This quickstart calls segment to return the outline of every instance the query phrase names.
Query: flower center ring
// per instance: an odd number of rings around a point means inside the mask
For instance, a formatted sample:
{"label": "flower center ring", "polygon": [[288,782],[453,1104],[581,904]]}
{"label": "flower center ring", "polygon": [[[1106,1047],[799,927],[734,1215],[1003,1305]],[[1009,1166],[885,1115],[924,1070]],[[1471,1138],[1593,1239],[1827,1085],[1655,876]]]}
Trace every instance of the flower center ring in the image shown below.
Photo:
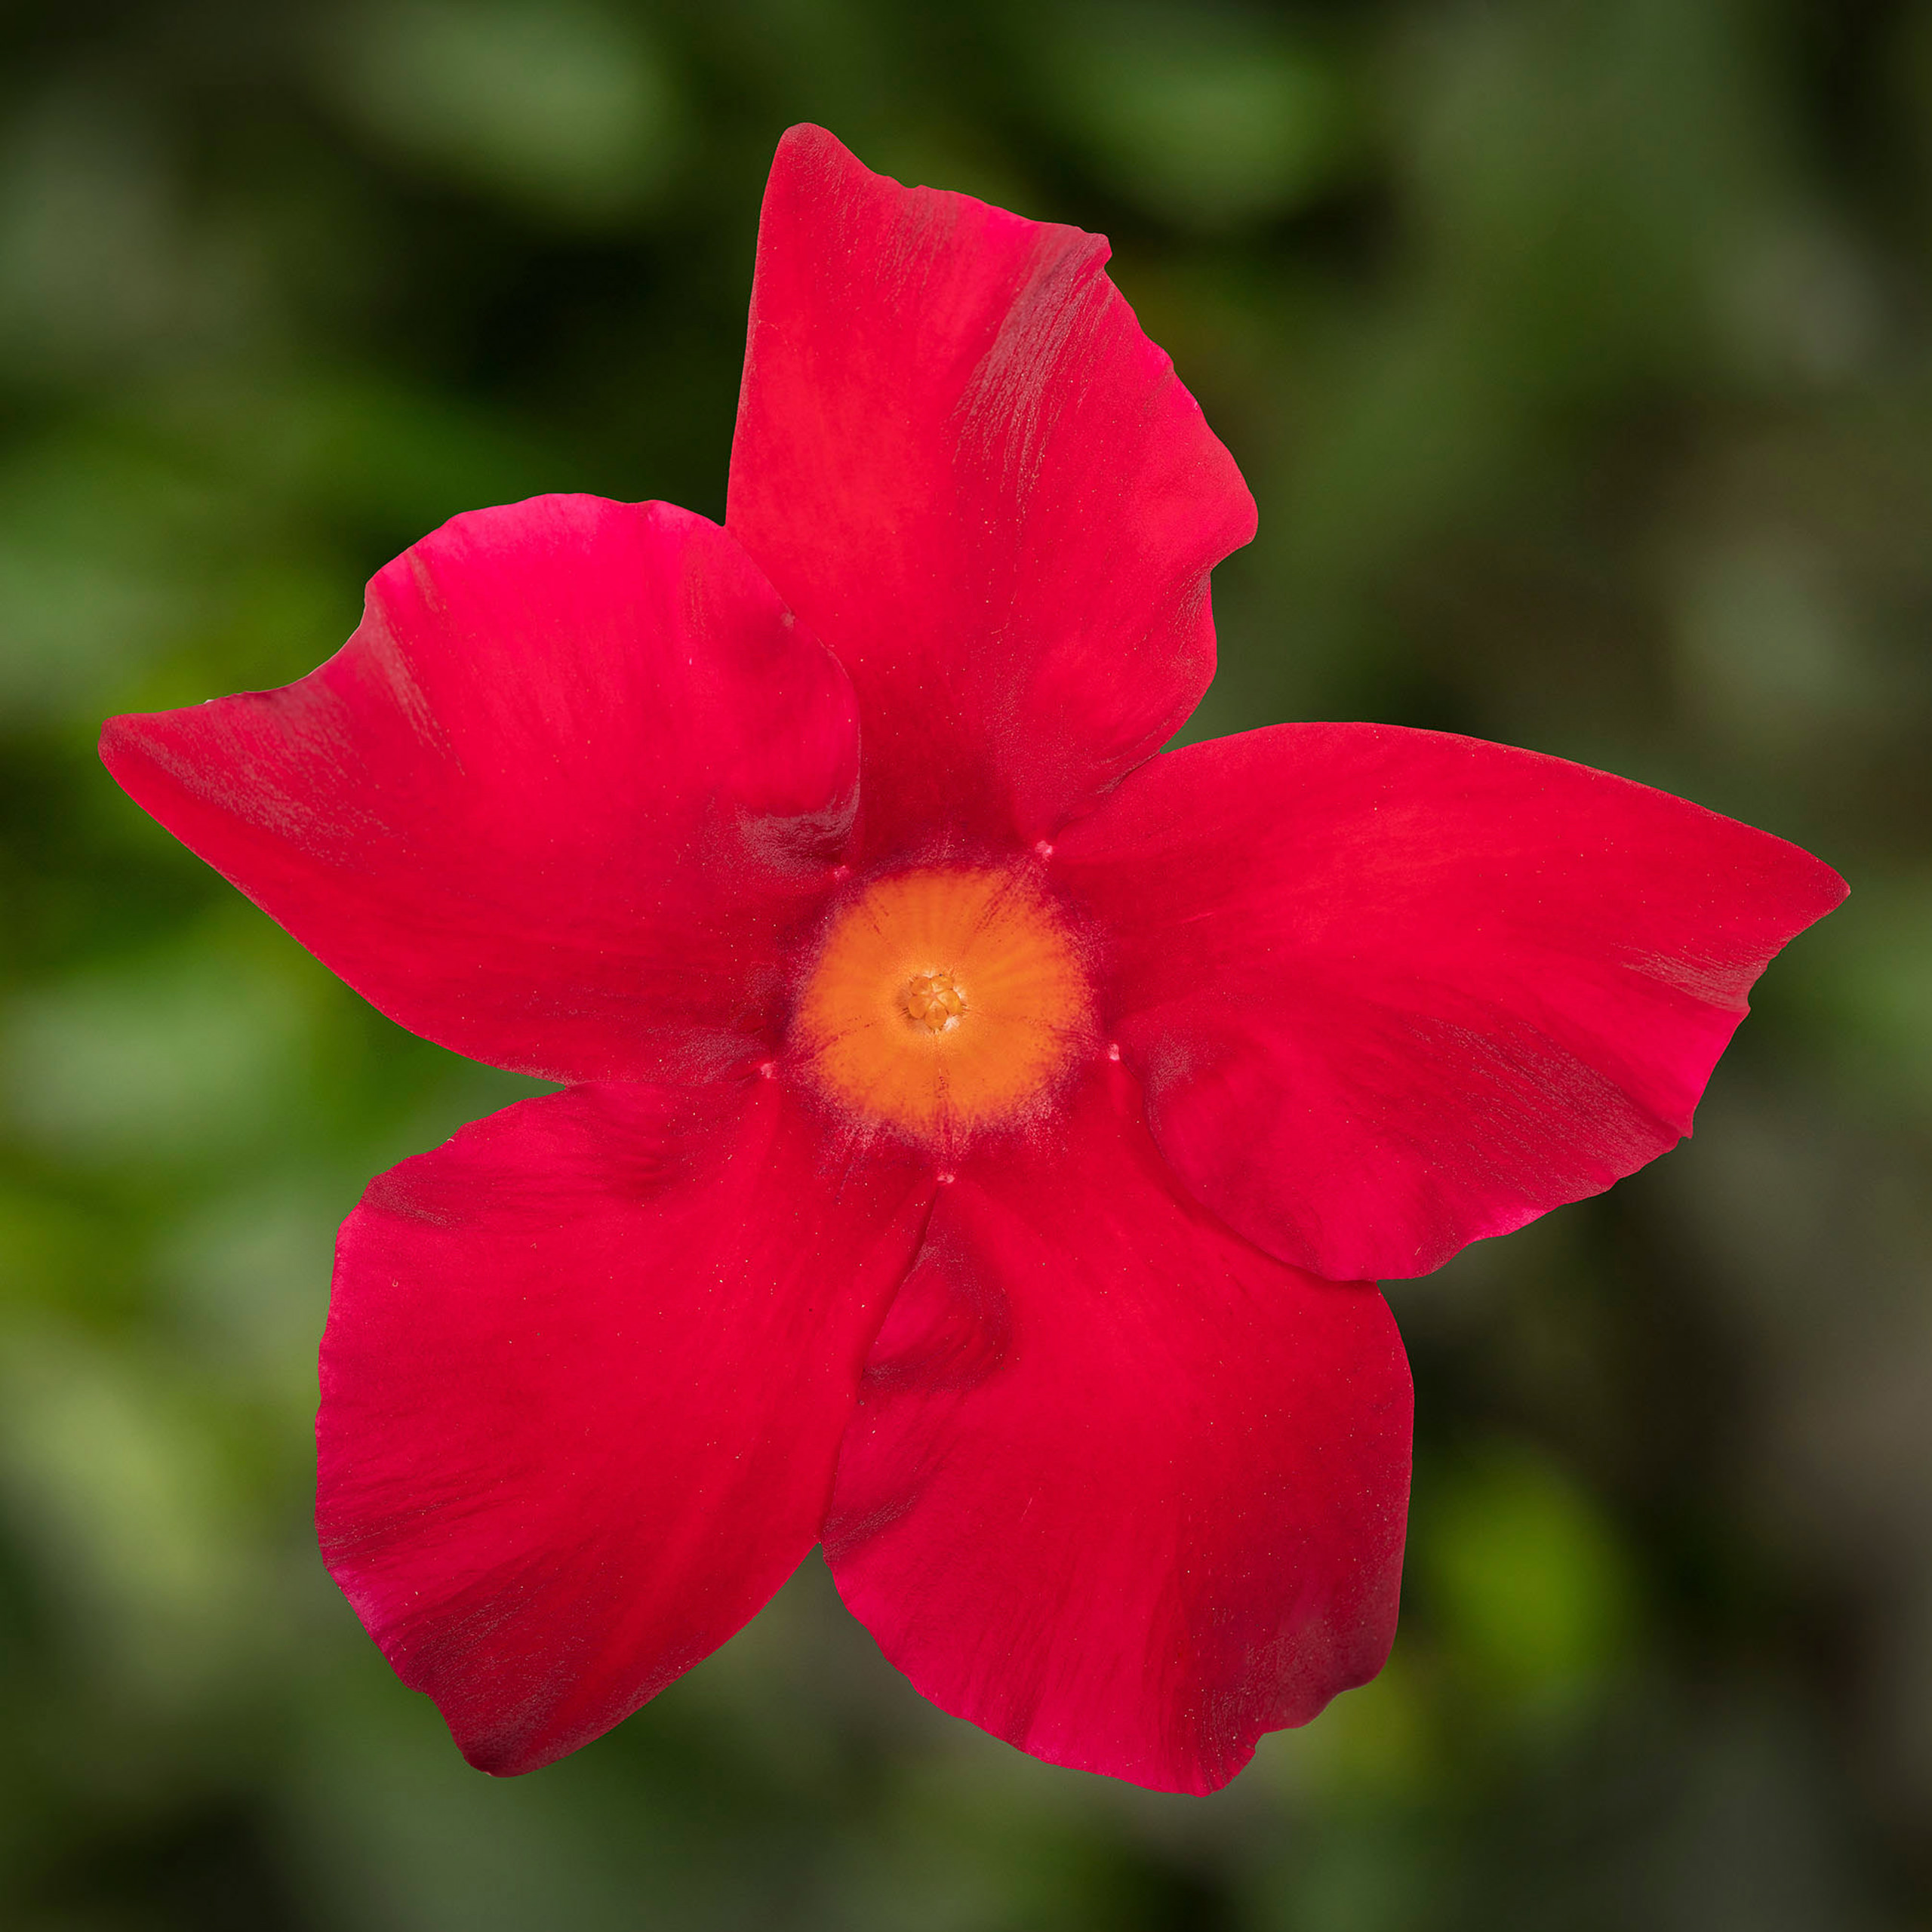
{"label": "flower center ring", "polygon": [[1029,868],[968,866],[921,867],[868,881],[837,903],[804,978],[788,1046],[820,1097],[863,1125],[884,1125],[931,1146],[955,1149],[983,1128],[1017,1125],[1048,1105],[1082,1052],[1094,1046],[1091,976],[1079,937]]}

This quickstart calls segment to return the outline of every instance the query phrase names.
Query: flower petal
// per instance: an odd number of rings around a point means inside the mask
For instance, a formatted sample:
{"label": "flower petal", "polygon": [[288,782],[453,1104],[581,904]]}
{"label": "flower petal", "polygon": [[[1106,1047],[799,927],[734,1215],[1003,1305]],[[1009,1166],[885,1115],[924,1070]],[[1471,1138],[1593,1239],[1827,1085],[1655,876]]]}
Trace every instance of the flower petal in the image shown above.
{"label": "flower petal", "polygon": [[687,1088],[587,1087],[518,1103],[378,1178],[343,1228],[321,1365],[318,1524],[331,1571],[401,1676],[434,1697],[471,1762],[502,1774],[534,1769],[601,1734],[734,1633],[794,1568],[818,1537],[838,1444],[879,1313],[907,1268],[931,1194],[930,1177],[887,1161],[828,1171],[823,1137],[770,1081]]}
{"label": "flower petal", "polygon": [[552,496],[457,518],[386,567],[371,583],[365,620],[345,648],[312,675],[284,689],[107,724],[102,756],[128,792],[370,999],[408,1027],[476,1058],[555,1078],[645,1077],[746,1052],[779,983],[776,935],[823,881],[854,809],[856,717],[850,685],[833,658],[793,623],[756,568],[722,530],[673,506]]}
{"label": "flower petal", "polygon": [[1444,734],[1358,724],[1282,726],[1189,748],[1149,762],[1058,844],[1055,861],[1074,894],[1117,935],[1116,1038],[1146,1083],[1149,1121],[1160,1147],[1203,1202],[1272,1254],[1336,1279],[1414,1275],[1434,1269],[1469,1240],[1509,1231],[1558,1204],[1600,1191],[1676,1143],[1770,957],[1844,896],[1843,881],[1798,848],[1662,792],[1558,759]]}
{"label": "flower petal", "polygon": [[1165,1789],[1211,1791],[1240,1770],[1261,1732],[1311,1718],[1335,1693],[1371,1677],[1384,1660],[1394,1630],[1408,1480],[1411,1389],[1395,1324],[1373,1286],[1318,1281],[1260,1253],[1201,1211],[1169,1174],[1145,1131],[1133,1082],[1115,1067],[1089,1083],[1066,1124],[1066,1144],[980,1157],[939,1199],[921,1255],[881,1328],[841,1455],[826,1548],[844,1599],[924,1695],[1040,1757]]}
{"label": "flower petal", "polygon": [[1214,665],[1208,571],[1254,533],[1254,506],[1232,460],[1104,272],[1104,239],[871,174],[823,129],[795,127],[780,143],[764,206],[727,521],[796,611],[840,656],[857,685],[863,722],[864,820],[881,838],[955,832],[1032,842],[1165,740],[1198,703]]}

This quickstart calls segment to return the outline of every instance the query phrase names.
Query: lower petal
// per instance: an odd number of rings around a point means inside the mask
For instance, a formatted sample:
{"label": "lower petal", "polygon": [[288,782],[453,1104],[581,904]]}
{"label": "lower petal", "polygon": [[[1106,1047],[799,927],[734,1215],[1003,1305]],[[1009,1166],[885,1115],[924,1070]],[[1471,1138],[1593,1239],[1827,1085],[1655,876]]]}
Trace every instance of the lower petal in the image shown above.
{"label": "lower petal", "polygon": [[1408,1481],[1411,1389],[1395,1323],[1374,1287],[1320,1281],[1261,1254],[1197,1208],[1168,1171],[1146,1132],[1134,1083],[1115,1067],[1095,1077],[1072,1110],[1062,1146],[1023,1149],[969,1164],[939,1200],[922,1252],[878,1337],[840,1459],[826,1547],[844,1599],[925,1696],[1041,1758],[1164,1789],[1211,1791],[1239,1770],[1264,1731],[1307,1721],[1337,1692],[1371,1678],[1384,1661],[1395,1627]]}
{"label": "lower petal", "polygon": [[377,1179],[343,1229],[321,1366],[318,1521],[329,1567],[401,1676],[435,1699],[469,1761],[501,1774],[533,1770],[601,1734],[723,1641],[755,1613],[817,1540],[838,1444],[879,1314],[909,1266],[931,1192],[913,1169],[878,1160],[841,1168],[773,1084],[759,1081],[697,1091],[623,1085],[578,1088],[517,1104]]}

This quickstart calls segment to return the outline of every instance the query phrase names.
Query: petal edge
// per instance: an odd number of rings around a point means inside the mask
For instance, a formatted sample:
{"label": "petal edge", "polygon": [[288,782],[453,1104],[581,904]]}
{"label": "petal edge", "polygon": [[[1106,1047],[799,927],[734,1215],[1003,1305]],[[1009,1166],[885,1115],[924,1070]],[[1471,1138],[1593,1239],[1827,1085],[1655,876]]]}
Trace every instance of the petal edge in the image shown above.
{"label": "petal edge", "polygon": [[820,888],[856,808],[856,712],[848,681],[724,531],[672,506],[555,496],[457,517],[377,574],[355,636],[315,672],[284,688],[106,724],[101,756],[123,789],[383,1011],[415,1032],[491,1063],[558,1079],[676,1077],[750,1055],[780,983],[778,934]]}
{"label": "petal edge", "polygon": [[909,1164],[875,1159],[842,1167],[774,1084],[755,1079],[694,1091],[621,1086],[576,1089],[518,1103],[378,1178],[343,1226],[321,1365],[317,1524],[330,1570],[404,1681],[434,1697],[469,1761],[500,1775],[535,1769],[601,1734],[724,1641],[756,1611],[818,1539],[839,1443],[872,1332],[916,1245],[931,1185]]}
{"label": "petal edge", "polygon": [[1106,274],[1103,238],[872,174],[823,128],[798,126],[781,140],[764,203],[727,524],[852,674],[861,704],[866,821],[892,833],[1034,841],[1164,742],[1198,702],[1214,666],[1207,582],[1211,565],[1254,535],[1255,507],[1229,455]]}
{"label": "petal edge", "polygon": [[1154,758],[1060,840],[1055,858],[1075,897],[1116,932],[1118,1037],[1145,1081],[1155,1138],[1198,1198],[1272,1254],[1336,1280],[1426,1273],[1470,1240],[1506,1232],[1559,1204],[1599,1192],[1676,1144],[1767,960],[1844,897],[1844,881],[1801,849],[1669,795],[1557,758],[1447,734],[1364,724],[1278,725]]}
{"label": "petal edge", "polygon": [[825,1545],[841,1594],[894,1663],[931,1700],[1048,1761],[1176,1792],[1217,1789],[1244,1765],[1263,1731],[1300,1723],[1381,1668],[1395,1624],[1407,1490],[1411,1395],[1406,1360],[1388,1307],[1372,1285],[1318,1281],[1260,1253],[1198,1209],[1167,1171],[1146,1134],[1132,1081],[1116,1066],[1090,1081],[1060,1145],[969,1161],[937,1204],[924,1249],[875,1341],[841,1457]]}

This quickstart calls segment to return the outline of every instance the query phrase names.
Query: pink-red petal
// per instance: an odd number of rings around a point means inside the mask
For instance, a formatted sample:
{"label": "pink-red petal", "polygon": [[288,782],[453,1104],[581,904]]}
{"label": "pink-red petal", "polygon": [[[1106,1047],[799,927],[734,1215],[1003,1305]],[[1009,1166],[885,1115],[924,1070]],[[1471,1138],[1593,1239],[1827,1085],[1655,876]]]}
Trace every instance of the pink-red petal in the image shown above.
{"label": "pink-red petal", "polygon": [[480,1060],[557,1078],[648,1077],[756,1053],[744,1037],[765,1023],[780,979],[779,936],[822,883],[851,823],[857,771],[854,698],[838,663],[793,621],[756,568],[721,529],[672,506],[558,496],[457,517],[377,574],[355,635],[316,672],[284,689],[107,724],[102,755],[128,793],[375,1004],[411,1029]]}
{"label": "pink-red petal", "polygon": [[1282,725],[1156,758],[1060,840],[1055,860],[1072,891],[1114,934],[1116,1038],[1146,1084],[1149,1120],[1160,1148],[1201,1201],[1272,1254],[1334,1279],[1408,1276],[1431,1270],[1469,1240],[1507,1232],[1558,1204],[1600,1191],[1676,1143],[1746,1007],[1748,989],[1780,946],[1839,902],[1846,888],[1830,868],[1783,841],[1651,789],[1550,757],[1444,734],[1362,724]]}
{"label": "pink-red petal", "polygon": [[626,1084],[580,1088],[517,1104],[378,1178],[343,1228],[321,1365],[318,1524],[330,1569],[401,1677],[435,1699],[470,1761],[501,1774],[534,1769],[598,1736],[724,1640],[757,1610],[817,1540],[839,1442],[880,1312],[908,1267],[931,1195],[930,1180],[888,1161],[840,1167],[774,1083],[755,1079],[681,1090]]}
{"label": "pink-red petal", "polygon": [[1320,1281],[1263,1255],[1202,1211],[1171,1176],[1146,1133],[1134,1083],[1116,1066],[1091,1080],[1065,1124],[1064,1145],[974,1156],[939,1198],[921,1255],[880,1331],[841,1455],[826,1545],[841,1595],[927,1697],[1042,1758],[1164,1789],[1212,1791],[1241,1768],[1262,1732],[1302,1721],[1381,1666],[1395,1629],[1408,1479],[1411,1395],[1406,1361],[1388,1309],[1373,1286]]}
{"label": "pink-red petal", "polygon": [[852,674],[860,699],[869,848],[955,833],[1030,844],[1161,743],[1194,707],[1214,671],[1208,571],[1254,531],[1254,506],[1231,459],[1105,273],[1106,242],[1072,228],[1032,222],[958,194],[905,186],[869,172],[823,129],[795,127],[781,141],[764,198],[727,524]]}

